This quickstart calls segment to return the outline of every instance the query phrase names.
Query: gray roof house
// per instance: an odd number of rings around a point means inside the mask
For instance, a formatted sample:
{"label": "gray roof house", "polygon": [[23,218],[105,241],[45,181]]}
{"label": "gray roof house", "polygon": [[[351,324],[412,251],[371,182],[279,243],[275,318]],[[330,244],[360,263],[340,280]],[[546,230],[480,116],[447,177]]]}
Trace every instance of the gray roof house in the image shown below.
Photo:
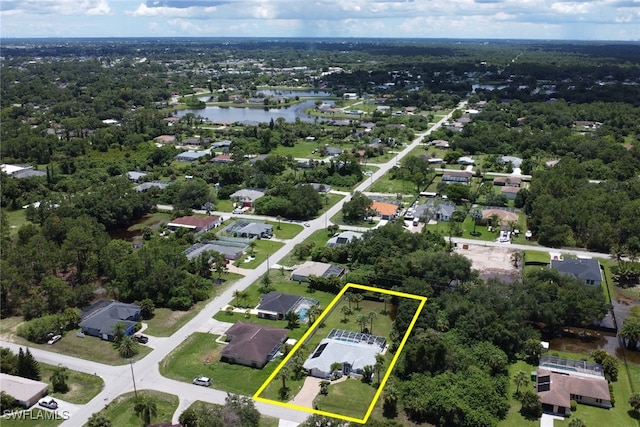
{"label": "gray roof house", "polygon": [[571,276],[580,280],[589,285],[599,286],[602,281],[602,275],[599,262],[593,259],[586,259],[580,258],[574,259],[570,258],[566,258],[562,260],[551,260],[551,268],[555,269],[562,274]]}
{"label": "gray roof house", "polygon": [[[0,373],[0,390],[5,393],[14,398],[17,404],[25,408],[29,408],[35,404],[38,400],[46,395],[48,390],[49,385],[46,383],[4,373]],[[7,425],[10,424],[7,420]]]}
{"label": "gray roof house", "polygon": [[360,233],[351,231],[341,231],[343,232],[337,233],[333,236],[327,241],[326,246],[331,247],[336,247],[344,245],[351,242],[355,239],[360,239],[364,233]]}
{"label": "gray roof house", "polygon": [[264,196],[265,194],[263,191],[251,189],[242,189],[237,191],[230,195],[230,199],[234,201],[239,202],[246,207],[252,207],[254,202],[259,198]]}
{"label": "gray roof house", "polygon": [[440,221],[450,221],[453,214],[456,208],[455,204],[431,199],[422,204],[415,207],[414,210],[413,218],[418,218],[427,221],[431,220]]}
{"label": "gray roof house", "polygon": [[134,187],[135,191],[140,192],[145,191],[151,188],[155,188],[164,189],[171,184],[167,181],[161,181],[157,180],[155,181],[151,181],[140,184]]}
{"label": "gray roof house", "polygon": [[173,159],[177,161],[192,162],[200,158],[210,154],[209,152],[205,151],[191,152],[193,151],[189,151],[178,154]]}
{"label": "gray roof house", "polygon": [[309,371],[309,375],[319,378],[330,379],[332,372],[331,366],[335,363],[342,364],[342,373],[345,375],[360,375],[364,367],[369,365],[374,366],[376,362],[376,355],[382,352],[385,346],[386,340],[383,338],[365,334],[333,329],[330,333],[327,338],[323,339],[315,350],[303,364],[303,368]]}
{"label": "gray roof house", "polygon": [[130,171],[126,173],[126,174],[128,178],[131,182],[139,182],[140,179],[147,175],[147,172]]}
{"label": "gray roof house", "polygon": [[459,183],[464,185],[468,185],[473,177],[473,173],[465,171],[455,172],[445,172],[442,176],[442,182],[447,184],[454,183]]}
{"label": "gray roof house", "polygon": [[241,227],[234,229],[234,235],[244,238],[270,238],[273,234],[273,227],[272,225],[260,222],[251,222]]}
{"label": "gray roof house", "polygon": [[207,251],[215,251],[224,255],[226,260],[235,260],[240,258],[245,253],[248,248],[246,243],[238,241],[215,240],[213,241],[207,241],[196,243],[187,249],[184,252],[188,260],[196,258],[201,254]]}
{"label": "gray roof house", "polygon": [[296,295],[288,294],[273,291],[261,296],[259,305],[256,308],[258,313],[258,317],[276,320],[284,319],[285,316],[288,312],[311,306],[318,305],[318,300],[307,298]]}
{"label": "gray roof house", "polygon": [[514,168],[520,168],[522,163],[523,159],[518,157],[512,156],[501,156],[498,160],[501,164],[505,165],[509,163],[510,162]]}
{"label": "gray roof house", "polygon": [[237,322],[225,332],[225,336],[228,343],[221,352],[221,360],[225,362],[239,364],[256,368],[262,368],[270,360],[275,356],[287,337],[288,331],[284,329],[251,323]]}
{"label": "gray roof house", "polygon": [[345,274],[345,268],[338,265],[312,261],[307,261],[292,272],[291,279],[292,280],[300,282],[308,282],[308,276],[329,277],[335,276],[340,277]]}
{"label": "gray roof house", "polygon": [[466,156],[462,156],[457,160],[458,164],[465,165],[474,165],[475,163],[475,161],[470,157]]}
{"label": "gray roof house", "polygon": [[116,301],[109,301],[103,300],[87,308],[82,314],[82,320],[79,324],[84,334],[99,337],[104,340],[113,341],[114,338],[113,331],[114,326],[118,323],[124,324],[125,328],[125,335],[130,335],[134,333],[136,325],[141,317],[141,307],[135,304],[129,304]]}

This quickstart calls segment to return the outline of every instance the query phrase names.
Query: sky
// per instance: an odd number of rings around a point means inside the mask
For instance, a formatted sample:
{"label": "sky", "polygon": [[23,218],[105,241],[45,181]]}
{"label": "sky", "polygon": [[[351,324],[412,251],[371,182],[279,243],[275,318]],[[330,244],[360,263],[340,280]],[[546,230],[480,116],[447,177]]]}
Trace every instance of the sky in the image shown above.
{"label": "sky", "polygon": [[347,37],[489,39],[602,40],[640,41],[640,0],[269,0],[0,0],[0,37],[291,37]]}

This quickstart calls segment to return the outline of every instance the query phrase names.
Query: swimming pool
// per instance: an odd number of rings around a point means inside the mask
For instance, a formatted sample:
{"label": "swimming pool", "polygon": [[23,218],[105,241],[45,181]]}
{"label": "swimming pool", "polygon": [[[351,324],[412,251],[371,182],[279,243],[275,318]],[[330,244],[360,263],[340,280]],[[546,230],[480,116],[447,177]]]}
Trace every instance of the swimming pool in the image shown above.
{"label": "swimming pool", "polygon": [[307,316],[308,308],[301,308],[297,313],[300,320],[306,320],[307,318]]}

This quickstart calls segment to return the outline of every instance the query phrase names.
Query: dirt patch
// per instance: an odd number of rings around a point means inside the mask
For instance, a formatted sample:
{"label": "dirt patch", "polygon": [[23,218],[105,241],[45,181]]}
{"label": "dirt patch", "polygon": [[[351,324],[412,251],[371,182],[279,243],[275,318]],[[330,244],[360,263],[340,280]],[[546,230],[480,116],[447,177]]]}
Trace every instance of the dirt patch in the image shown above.
{"label": "dirt patch", "polygon": [[500,218],[501,225],[507,225],[511,221],[518,222],[518,214],[499,209],[488,209],[482,211],[483,219],[489,219],[491,216],[496,215]]}
{"label": "dirt patch", "polygon": [[454,251],[459,254],[464,256],[470,260],[472,264],[472,269],[478,271],[482,278],[495,277],[505,280],[519,276],[519,271],[513,264],[511,257],[517,250],[506,247],[495,247],[467,244],[468,249],[461,249],[465,246],[461,245]]}
{"label": "dirt patch", "polygon": [[209,353],[201,360],[206,364],[212,363],[218,361],[220,357],[220,353],[219,351],[215,351],[210,353]]}

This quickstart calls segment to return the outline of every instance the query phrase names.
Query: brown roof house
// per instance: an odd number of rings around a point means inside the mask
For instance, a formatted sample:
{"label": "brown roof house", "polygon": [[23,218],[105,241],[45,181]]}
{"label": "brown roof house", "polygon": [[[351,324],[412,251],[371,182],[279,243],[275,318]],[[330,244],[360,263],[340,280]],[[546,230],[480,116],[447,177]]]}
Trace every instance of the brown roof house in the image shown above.
{"label": "brown roof house", "polygon": [[541,357],[536,379],[536,387],[544,412],[566,416],[571,415],[571,400],[575,400],[577,403],[606,408],[612,407],[608,383],[604,376],[602,367],[598,364],[582,361],[563,359],[551,356]]}
{"label": "brown roof house", "polygon": [[185,228],[193,230],[196,232],[204,232],[209,230],[212,228],[217,227],[223,222],[219,216],[208,216],[204,217],[196,216],[185,216],[174,219],[167,224],[167,227],[171,230],[175,230],[179,228]]}
{"label": "brown roof house", "polygon": [[277,354],[281,346],[287,338],[288,331],[285,329],[250,323],[239,322],[237,322],[225,332],[227,342],[229,342],[221,352],[221,360],[225,362],[239,364],[256,368],[261,368],[265,366],[267,362],[273,359]]}

